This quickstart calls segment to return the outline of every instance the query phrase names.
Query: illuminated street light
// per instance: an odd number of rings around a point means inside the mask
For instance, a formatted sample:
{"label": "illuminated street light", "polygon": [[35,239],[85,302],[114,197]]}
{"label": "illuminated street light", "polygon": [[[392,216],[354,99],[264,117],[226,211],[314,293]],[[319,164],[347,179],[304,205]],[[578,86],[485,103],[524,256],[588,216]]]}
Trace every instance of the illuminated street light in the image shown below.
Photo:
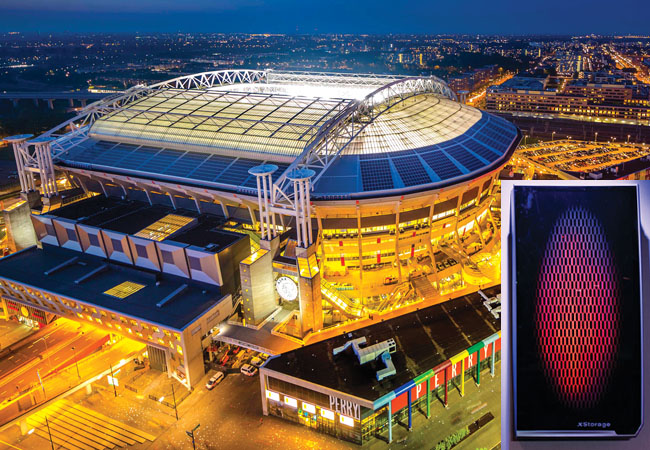
{"label": "illuminated street light", "polygon": [[194,450],[196,449],[195,442],[195,432],[200,426],[200,424],[198,424],[190,431],[186,431],[186,433],[192,440],[192,445]]}
{"label": "illuminated street light", "polygon": [[49,418],[45,417],[46,424],[47,426],[48,434],[51,445],[52,450],[54,450],[54,446],[53,442],[50,428],[48,419]]}
{"label": "illuminated street light", "polygon": [[48,335],[44,336],[43,337],[36,340],[35,343],[41,340],[45,343],[46,351],[46,352],[48,356],[48,361],[50,368],[51,371],[52,369],[51,356],[49,353],[47,342],[46,340],[47,336]]}
{"label": "illuminated street light", "polygon": [[115,379],[113,371],[112,364],[110,364],[111,378],[114,392],[114,396],[117,397],[115,382]]}
{"label": "illuminated street light", "polygon": [[76,348],[77,347],[73,346],[70,348],[72,349],[74,353],[74,357],[76,369],[78,376],[79,380],[81,380],[80,373],[79,369],[78,364],[76,353]]}

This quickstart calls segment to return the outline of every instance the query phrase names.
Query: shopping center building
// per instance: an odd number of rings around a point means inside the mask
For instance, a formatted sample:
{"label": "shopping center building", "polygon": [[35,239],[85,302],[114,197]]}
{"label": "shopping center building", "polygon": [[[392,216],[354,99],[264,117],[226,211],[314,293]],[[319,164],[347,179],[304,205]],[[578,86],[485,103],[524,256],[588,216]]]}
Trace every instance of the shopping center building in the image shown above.
{"label": "shopping center building", "polygon": [[270,359],[260,371],[263,410],[266,415],[273,415],[361,445],[379,436],[392,441],[393,428],[399,421],[412,430],[414,414],[420,414],[432,419],[434,403],[446,405],[465,395],[465,384],[469,382],[479,385],[483,376],[495,375],[495,363],[499,360],[501,347],[499,311],[500,299],[499,286],[471,294],[365,328],[300,348]]}

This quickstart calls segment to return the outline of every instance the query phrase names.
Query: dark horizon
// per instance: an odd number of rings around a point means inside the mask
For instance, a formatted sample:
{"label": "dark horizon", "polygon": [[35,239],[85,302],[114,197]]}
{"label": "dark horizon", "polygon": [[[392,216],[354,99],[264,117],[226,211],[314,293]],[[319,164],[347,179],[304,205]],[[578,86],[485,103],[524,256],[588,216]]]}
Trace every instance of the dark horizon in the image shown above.
{"label": "dark horizon", "polygon": [[38,32],[47,33],[70,32],[168,33],[183,32],[206,33],[339,34],[416,34],[437,35],[446,34],[465,35],[469,34],[514,36],[525,35],[576,36],[594,34],[605,36],[650,34],[646,18],[650,12],[650,5],[633,0],[620,0],[613,9],[611,3],[603,0],[565,2],[561,0],[549,0],[543,4],[506,0],[491,2],[488,7],[480,0],[466,0],[461,4],[438,4],[423,0],[413,0],[396,5],[388,0],[349,2],[338,0],[315,4],[292,0],[247,0],[236,2],[225,0],[194,0],[190,4],[167,0],[116,0],[109,3],[99,0],[73,0],[66,2],[39,0],[6,0],[1,10],[4,19],[0,25],[0,32]]}

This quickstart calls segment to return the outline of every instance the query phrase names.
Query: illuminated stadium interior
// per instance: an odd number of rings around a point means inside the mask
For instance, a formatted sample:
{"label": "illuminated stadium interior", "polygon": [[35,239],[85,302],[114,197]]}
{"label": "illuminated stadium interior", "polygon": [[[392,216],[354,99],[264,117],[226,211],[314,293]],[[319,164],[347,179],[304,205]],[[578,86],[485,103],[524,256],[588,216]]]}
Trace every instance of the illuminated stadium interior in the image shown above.
{"label": "illuminated stadium interior", "polygon": [[[348,321],[384,314],[417,302],[433,304],[500,281],[500,238],[494,193],[498,172],[511,156],[521,137],[517,128],[505,120],[457,102],[451,89],[438,78],[242,70],[233,70],[190,75],[149,86],[138,86],[85,107],[81,114],[35,140],[13,140],[24,192],[32,191],[34,174],[40,174],[46,204],[56,204],[57,187],[48,183],[55,171],[65,173],[83,192],[169,205],[182,217],[184,209],[223,217],[223,229],[249,234],[252,254],[241,262],[241,308],[238,319],[244,324],[261,324],[281,307],[289,312],[278,331],[299,338]],[[170,215],[173,220],[158,231],[157,225],[136,236],[155,241],[174,239],[174,228],[190,221]]]}

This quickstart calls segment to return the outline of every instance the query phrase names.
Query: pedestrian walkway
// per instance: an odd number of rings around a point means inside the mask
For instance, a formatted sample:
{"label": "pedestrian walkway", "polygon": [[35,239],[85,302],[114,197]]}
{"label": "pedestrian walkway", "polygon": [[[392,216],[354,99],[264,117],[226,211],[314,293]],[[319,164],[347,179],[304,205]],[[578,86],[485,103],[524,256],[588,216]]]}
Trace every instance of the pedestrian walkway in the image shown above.
{"label": "pedestrian walkway", "polygon": [[49,441],[50,437],[55,446],[70,450],[99,450],[121,448],[154,440],[155,436],[94,411],[64,399],[38,412],[27,419],[28,426],[33,429],[35,434]]}

